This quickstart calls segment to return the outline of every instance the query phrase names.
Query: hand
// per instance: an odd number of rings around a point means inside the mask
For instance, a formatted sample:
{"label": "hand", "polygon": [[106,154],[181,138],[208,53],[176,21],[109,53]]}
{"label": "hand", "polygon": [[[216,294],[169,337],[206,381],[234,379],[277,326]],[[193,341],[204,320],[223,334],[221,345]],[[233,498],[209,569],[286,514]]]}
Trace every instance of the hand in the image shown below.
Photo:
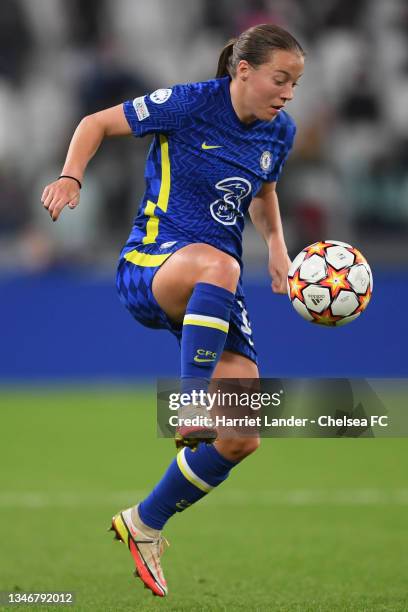
{"label": "hand", "polygon": [[55,181],[45,187],[41,198],[44,208],[47,209],[53,221],[57,221],[61,212],[65,206],[69,206],[70,209],[74,209],[79,203],[80,195],[79,185],[74,180],[67,178],[62,178]]}
{"label": "hand", "polygon": [[273,292],[279,294],[287,294],[287,276],[291,261],[287,253],[286,246],[282,243],[271,245],[269,249],[269,271],[272,278],[272,282],[271,284]]}

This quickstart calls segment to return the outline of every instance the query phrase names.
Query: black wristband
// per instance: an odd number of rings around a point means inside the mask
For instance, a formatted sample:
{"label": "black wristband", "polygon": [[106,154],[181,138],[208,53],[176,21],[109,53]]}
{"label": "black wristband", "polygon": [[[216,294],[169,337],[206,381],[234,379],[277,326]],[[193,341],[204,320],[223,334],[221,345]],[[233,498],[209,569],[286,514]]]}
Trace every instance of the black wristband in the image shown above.
{"label": "black wristband", "polygon": [[58,178],[58,180],[62,178],[67,178],[75,180],[78,184],[80,189],[82,188],[82,185],[80,181],[75,177],[68,175],[60,175]]}

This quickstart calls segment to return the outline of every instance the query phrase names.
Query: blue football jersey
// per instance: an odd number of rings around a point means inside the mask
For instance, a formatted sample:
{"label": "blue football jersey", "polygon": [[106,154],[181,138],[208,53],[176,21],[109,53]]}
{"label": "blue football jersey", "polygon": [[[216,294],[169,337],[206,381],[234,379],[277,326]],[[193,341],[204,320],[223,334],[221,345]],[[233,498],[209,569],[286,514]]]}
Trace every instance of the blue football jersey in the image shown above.
{"label": "blue football jersey", "polygon": [[283,110],[271,121],[258,120],[248,125],[240,121],[232,105],[228,77],[195,83],[180,84],[168,89],[160,89],[148,95],[124,102],[124,112],[135,137],[154,134],[145,167],[146,190],[124,251],[138,244],[160,244],[181,240],[207,243],[230,254],[241,262],[244,217],[252,199],[265,181],[277,181],[288,154],[292,147],[296,129],[293,119]]}

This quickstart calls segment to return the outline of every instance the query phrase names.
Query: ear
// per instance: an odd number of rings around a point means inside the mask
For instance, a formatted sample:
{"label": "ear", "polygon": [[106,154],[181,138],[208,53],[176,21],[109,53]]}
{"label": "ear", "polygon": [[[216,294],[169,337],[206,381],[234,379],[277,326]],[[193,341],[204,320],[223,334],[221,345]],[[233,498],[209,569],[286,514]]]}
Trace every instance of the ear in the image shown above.
{"label": "ear", "polygon": [[251,67],[249,63],[245,60],[240,60],[240,61],[237,66],[236,71],[236,76],[239,80],[246,81],[248,78]]}

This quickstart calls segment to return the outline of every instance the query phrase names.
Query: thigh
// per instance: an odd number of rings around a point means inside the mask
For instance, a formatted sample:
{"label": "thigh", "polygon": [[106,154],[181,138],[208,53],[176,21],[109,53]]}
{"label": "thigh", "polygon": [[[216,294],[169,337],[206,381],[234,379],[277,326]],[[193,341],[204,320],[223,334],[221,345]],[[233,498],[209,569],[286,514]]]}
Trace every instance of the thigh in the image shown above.
{"label": "thigh", "polygon": [[155,298],[162,308],[173,321],[181,323],[183,319],[188,301],[196,284],[200,282],[206,282],[223,287],[235,293],[240,273],[239,263],[230,255],[210,245],[202,243],[191,243],[180,248],[165,261],[155,275],[152,286]]}

